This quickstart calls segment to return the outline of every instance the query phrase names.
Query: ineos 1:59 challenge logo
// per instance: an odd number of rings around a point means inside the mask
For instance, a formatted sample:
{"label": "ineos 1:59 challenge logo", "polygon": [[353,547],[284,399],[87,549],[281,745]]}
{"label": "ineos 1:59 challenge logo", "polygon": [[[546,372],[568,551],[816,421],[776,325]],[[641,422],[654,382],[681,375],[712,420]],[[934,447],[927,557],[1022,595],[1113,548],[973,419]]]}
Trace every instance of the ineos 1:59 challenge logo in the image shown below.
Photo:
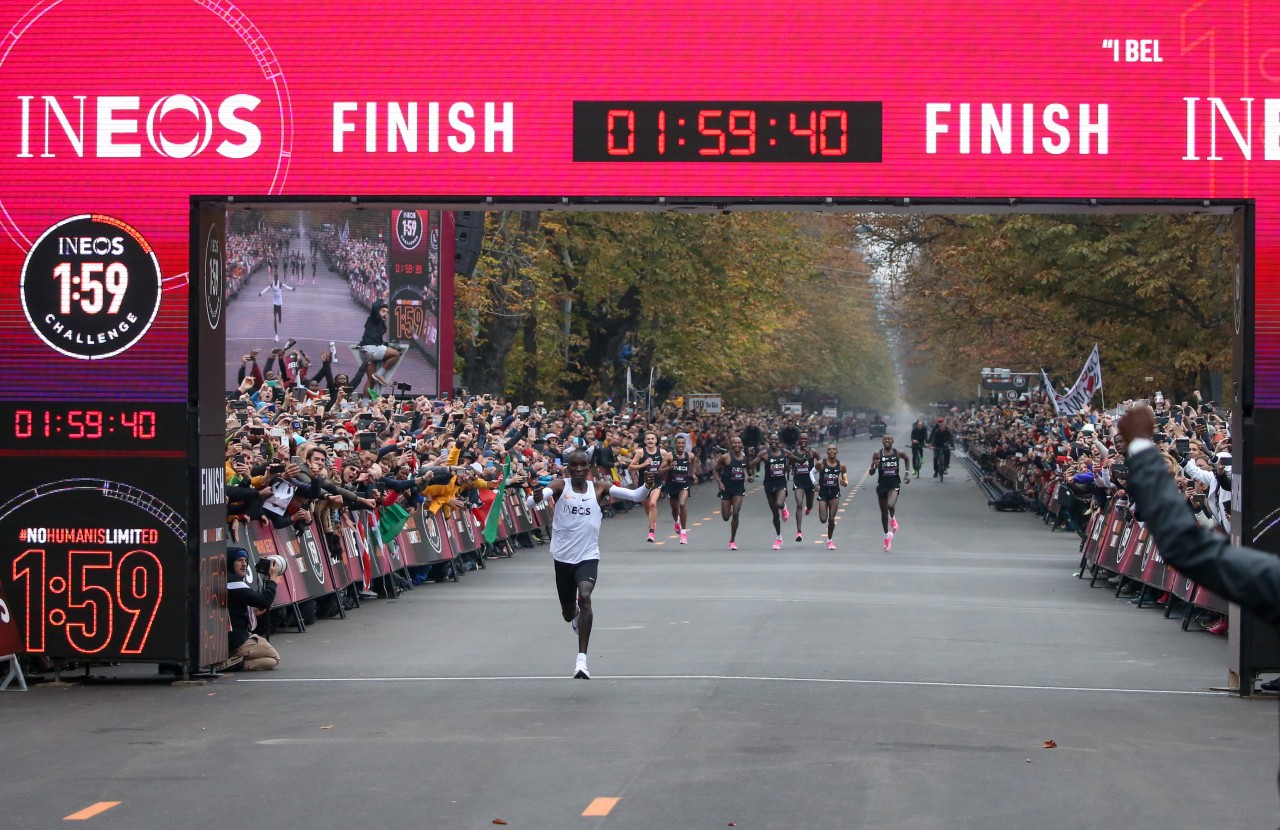
{"label": "ineos 1:59 challenge logo", "polygon": [[406,250],[414,250],[420,244],[423,234],[423,225],[422,220],[418,212],[414,210],[404,210],[399,213],[396,223],[396,233],[401,247]]}
{"label": "ineos 1:59 challenge logo", "polygon": [[156,255],[142,235],[122,221],[102,215],[78,215],[62,221],[45,231],[28,253],[21,273],[20,296],[26,318],[39,337],[50,347],[67,356],[87,360],[102,359],[122,353],[139,341],[154,321],[160,306],[161,272]]}
{"label": "ineos 1:59 challenge logo", "polygon": [[203,288],[205,293],[205,308],[210,329],[215,331],[219,329],[222,319],[224,292],[223,260],[221,242],[216,233],[217,228],[210,228],[205,247]]}

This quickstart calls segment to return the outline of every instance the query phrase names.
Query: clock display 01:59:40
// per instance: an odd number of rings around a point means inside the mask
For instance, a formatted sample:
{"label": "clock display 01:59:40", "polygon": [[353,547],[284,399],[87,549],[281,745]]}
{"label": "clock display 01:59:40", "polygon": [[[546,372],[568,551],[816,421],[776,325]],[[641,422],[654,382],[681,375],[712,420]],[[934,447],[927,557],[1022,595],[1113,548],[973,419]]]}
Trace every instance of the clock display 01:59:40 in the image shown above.
{"label": "clock display 01:59:40", "polygon": [[144,441],[157,438],[157,416],[155,410],[111,410],[96,408],[55,410],[49,409],[20,409],[14,409],[12,420],[13,438],[19,440],[61,438],[92,441],[114,435]]}
{"label": "clock display 01:59:40", "polygon": [[870,101],[854,102],[810,101],[779,102],[707,101],[580,101],[574,103],[574,162],[632,161],[645,162],[848,162],[879,163],[882,159],[882,103]]}

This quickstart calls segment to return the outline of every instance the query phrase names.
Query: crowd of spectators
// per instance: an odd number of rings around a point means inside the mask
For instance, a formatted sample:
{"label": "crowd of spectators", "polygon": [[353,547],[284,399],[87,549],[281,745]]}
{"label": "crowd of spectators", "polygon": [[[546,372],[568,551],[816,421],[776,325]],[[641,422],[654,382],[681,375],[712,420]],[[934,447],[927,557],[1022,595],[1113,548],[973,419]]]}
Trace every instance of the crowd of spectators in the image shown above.
{"label": "crowd of spectators", "polygon": [[[749,446],[764,446],[768,433],[777,432],[784,444],[794,445],[802,431],[815,443],[855,435],[860,425],[853,418],[783,415],[765,410],[727,410],[717,413],[691,413],[668,405],[651,413],[636,405],[615,406],[611,400],[575,401],[551,409],[540,400],[523,404],[486,394],[440,398],[358,394],[346,374],[334,372],[329,351],[314,359],[291,344],[242,356],[237,389],[229,393],[226,408],[226,488],[231,538],[243,544],[240,526],[249,522],[265,522],[278,529],[309,526],[314,521],[332,551],[337,549],[341,524],[354,525],[359,511],[383,511],[393,505],[436,512],[470,510],[483,525],[507,469],[506,486],[522,495],[562,474],[572,451],[586,450],[595,477],[635,487],[627,467],[649,429],[657,432],[668,450],[682,434],[697,460],[691,471],[698,482],[709,480],[715,460],[736,436]],[[442,580],[442,572],[425,567],[409,574],[415,581]],[[392,582],[375,586],[366,596],[389,596],[401,587]],[[620,503],[605,511],[606,517],[631,505]],[[500,552],[486,545],[483,557],[495,557]]]}
{"label": "crowd of spectators", "polygon": [[[1127,498],[1124,445],[1115,425],[1124,407],[1115,412],[1089,409],[1068,415],[1057,414],[1050,402],[1032,402],[1023,406],[979,407],[951,418],[969,457],[978,464],[987,480],[1006,490],[1010,500],[1046,517],[1054,528],[1077,532],[1084,547],[1087,521],[1097,512],[1105,513],[1113,499]],[[1177,404],[1157,395],[1154,404],[1158,431],[1153,438],[1197,522],[1228,535],[1230,531],[1232,457],[1229,414],[1197,397]],[[1108,580],[1126,595],[1140,594],[1143,586],[1124,576],[1112,573]],[[1225,616],[1211,614],[1200,622],[1210,633],[1225,634],[1228,627]],[[1166,593],[1155,600],[1161,606],[1179,601]],[[1141,519],[1141,505],[1136,505],[1136,518]]]}

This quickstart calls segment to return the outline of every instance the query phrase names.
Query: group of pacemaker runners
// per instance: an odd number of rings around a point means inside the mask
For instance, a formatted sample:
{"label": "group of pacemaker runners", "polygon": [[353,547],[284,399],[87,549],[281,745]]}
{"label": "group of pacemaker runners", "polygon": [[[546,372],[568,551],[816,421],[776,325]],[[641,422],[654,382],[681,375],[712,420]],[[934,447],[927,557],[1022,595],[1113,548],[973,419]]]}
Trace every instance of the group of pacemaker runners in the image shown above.
{"label": "group of pacemaker runners", "polygon": [[[764,492],[771,511],[776,538],[772,549],[781,550],[783,542],[782,524],[791,518],[787,504],[788,481],[794,490],[796,525],[795,542],[803,542],[803,516],[809,514],[817,501],[819,521],[827,525],[828,549],[835,550],[834,533],[842,487],[849,487],[847,467],[840,462],[835,444],[828,445],[825,458],[810,447],[808,435],[800,435],[794,448],[783,447],[777,434],[770,434],[764,448],[752,455],[747,452],[740,437],[731,438],[729,449],[715,458],[711,473],[719,493],[722,520],[730,523],[729,550],[738,550],[736,539],[741,507],[747,483],[754,481],[756,470],[763,467]],[[627,469],[637,479],[651,473],[656,485],[641,499],[648,520],[647,541],[654,544],[661,498],[669,501],[674,528],[681,544],[688,544],[687,502],[695,479],[694,456],[688,451],[684,434],[675,435],[673,451],[661,449],[658,433],[649,431],[644,434],[642,447],[633,453]]]}
{"label": "group of pacemaker runners", "polygon": [[[556,479],[528,496],[528,507],[554,497],[551,546],[557,593],[563,619],[569,623],[578,639],[573,678],[590,679],[587,656],[594,616],[592,598],[598,576],[599,542],[603,504],[616,499],[644,504],[648,520],[647,541],[654,543],[659,499],[666,495],[681,544],[687,544],[687,500],[695,478],[693,461],[684,434],[675,436],[673,451],[661,449],[657,432],[647,431],[641,449],[634,452],[627,469],[643,483],[638,488],[626,488],[607,480],[589,480],[590,458],[584,450],[573,451],[568,457],[567,477]],[[792,482],[795,496],[796,542],[802,541],[802,516],[809,514],[817,500],[820,522],[827,523],[827,549],[835,550],[834,531],[842,487],[849,487],[847,467],[840,462],[836,445],[827,446],[825,459],[809,446],[807,435],[800,435],[795,448],[784,448],[777,434],[769,434],[765,447],[749,459],[740,437],[732,437],[729,449],[717,458],[711,471],[719,491],[722,519],[731,523],[729,549],[737,550],[736,535],[746,484],[754,480],[756,467],[763,466],[765,495],[771,510],[777,538],[772,549],[782,549],[782,523],[791,518],[786,502],[788,476]],[[873,455],[872,472],[878,472],[877,492],[886,533],[884,549],[888,552],[892,535],[888,522],[897,530],[895,514],[898,487],[909,480],[904,454],[893,449],[893,437],[885,436],[882,449]]]}
{"label": "group of pacemaker runners", "polygon": [[[641,449],[634,452],[627,469],[643,483],[638,488],[626,488],[607,480],[589,480],[590,458],[582,449],[568,455],[567,477],[556,479],[527,497],[528,507],[554,497],[551,544],[557,592],[563,619],[570,624],[578,640],[573,678],[590,679],[587,654],[594,616],[591,598],[598,578],[599,542],[603,504],[616,499],[644,504],[648,520],[647,541],[654,543],[659,500],[666,495],[681,544],[687,544],[687,501],[695,478],[693,460],[683,433],[674,438],[674,451],[661,449],[657,432],[647,431]],[[825,459],[809,446],[807,435],[801,434],[794,448],[784,448],[777,434],[769,434],[765,447],[749,458],[740,437],[732,437],[729,449],[717,458],[711,471],[719,491],[722,519],[730,523],[730,550],[737,550],[736,535],[746,484],[754,480],[755,470],[763,465],[763,485],[777,535],[773,550],[782,549],[782,523],[791,517],[786,501],[788,476],[795,492],[796,542],[802,541],[802,516],[810,513],[816,499],[820,522],[827,523],[827,549],[835,550],[833,537],[841,488],[849,486],[847,467],[839,461],[836,444],[827,446]],[[897,527],[896,504],[901,485],[910,482],[910,457],[893,447],[893,436],[885,435],[880,449],[873,454],[868,474],[877,475],[877,495],[885,535],[884,550],[889,551]]]}

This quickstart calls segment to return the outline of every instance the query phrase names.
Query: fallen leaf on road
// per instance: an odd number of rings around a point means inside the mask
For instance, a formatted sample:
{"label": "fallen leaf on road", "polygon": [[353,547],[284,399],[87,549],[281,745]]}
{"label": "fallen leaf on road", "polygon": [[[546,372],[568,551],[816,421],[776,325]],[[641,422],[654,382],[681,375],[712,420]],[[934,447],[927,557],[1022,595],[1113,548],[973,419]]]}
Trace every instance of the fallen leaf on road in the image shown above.
{"label": "fallen leaf on road", "polygon": [[492,821],[493,824],[498,825],[507,825],[508,823],[505,819],[497,818]]}
{"label": "fallen leaf on road", "polygon": [[1027,758],[1025,762],[1029,764],[1032,763],[1032,759],[1031,758]]}
{"label": "fallen leaf on road", "polygon": [[326,725],[319,727],[323,730],[332,730],[334,727],[333,723],[328,725]]}
{"label": "fallen leaf on road", "polygon": [[1056,742],[1052,740],[1046,740],[1043,744],[1043,748],[1057,748]]}

